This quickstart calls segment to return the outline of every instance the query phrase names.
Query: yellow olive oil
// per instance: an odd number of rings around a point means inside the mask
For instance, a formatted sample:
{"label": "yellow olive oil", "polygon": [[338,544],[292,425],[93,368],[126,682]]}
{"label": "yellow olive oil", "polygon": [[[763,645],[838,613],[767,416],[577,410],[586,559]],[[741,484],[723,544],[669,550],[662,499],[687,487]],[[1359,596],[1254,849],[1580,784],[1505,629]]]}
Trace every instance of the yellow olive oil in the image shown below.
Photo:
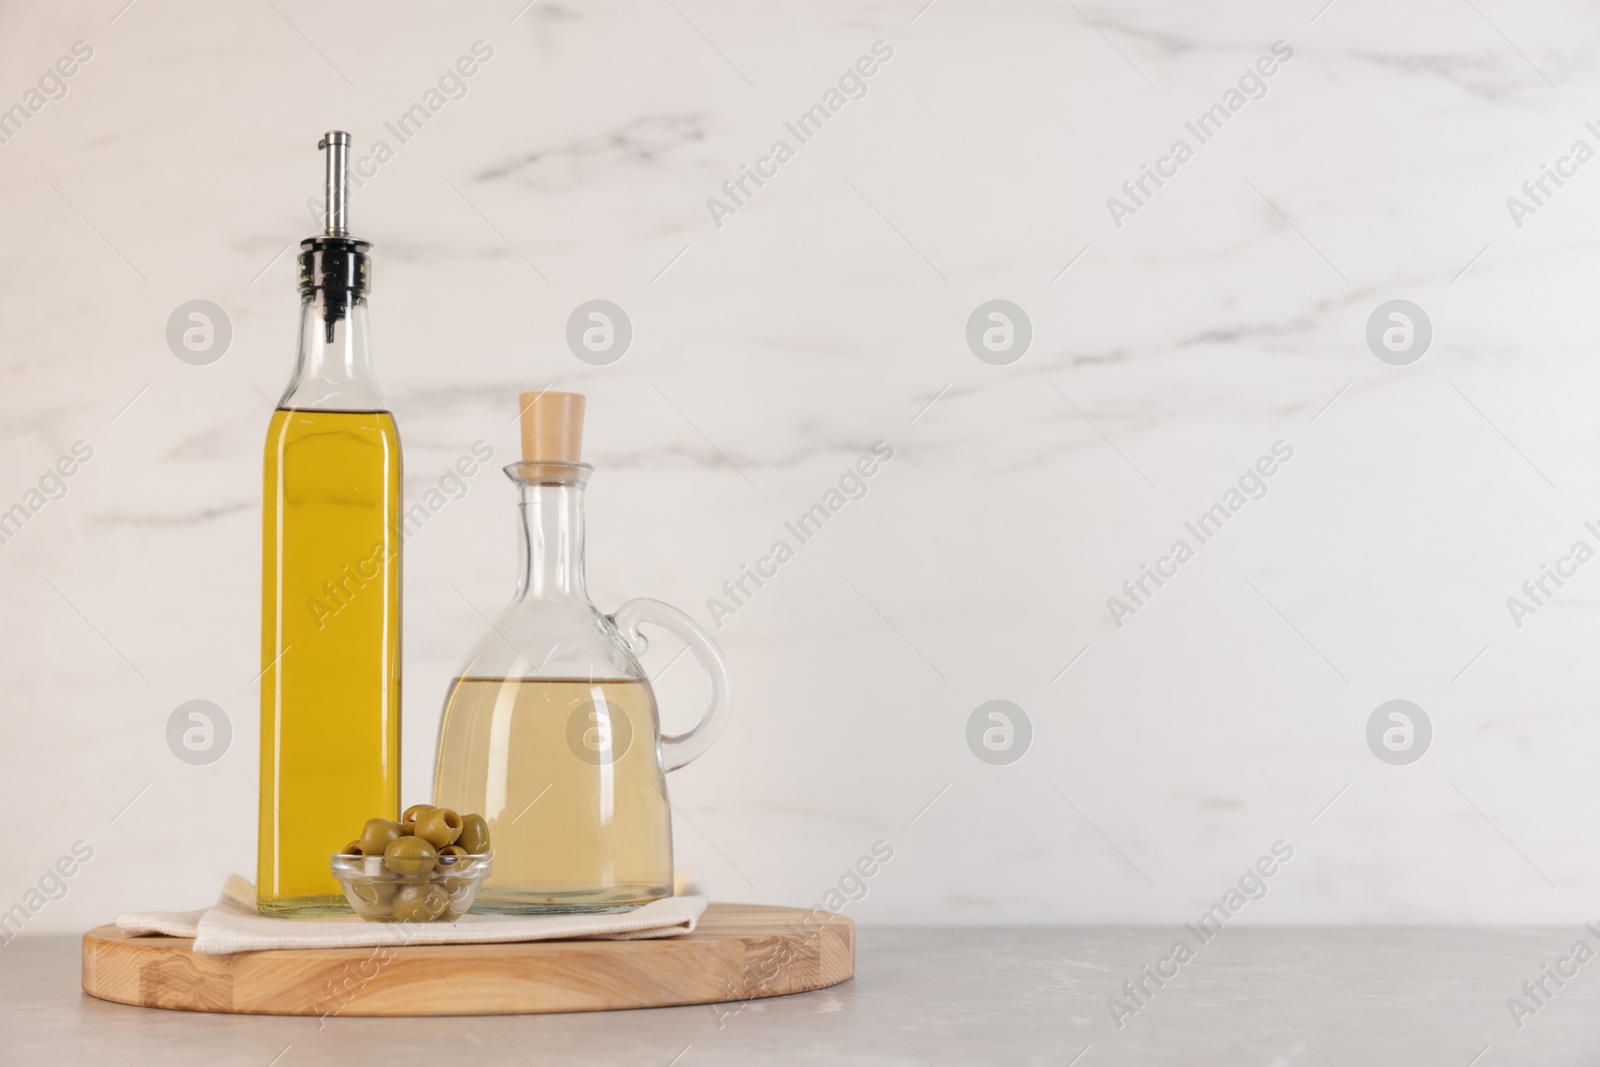
{"label": "yellow olive oil", "polygon": [[493,844],[493,869],[480,892],[473,910],[516,913],[623,910],[673,893],[670,811],[656,745],[659,732],[655,702],[648,684],[636,681],[462,677],[454,682],[444,710],[434,791],[435,804],[485,815]]}
{"label": "yellow olive oil", "polygon": [[372,817],[398,818],[400,776],[400,549],[401,453],[396,427],[390,413],[287,408],[274,413],[265,443],[260,808],[257,893],[260,910],[268,914],[303,915],[348,910],[329,861]]}

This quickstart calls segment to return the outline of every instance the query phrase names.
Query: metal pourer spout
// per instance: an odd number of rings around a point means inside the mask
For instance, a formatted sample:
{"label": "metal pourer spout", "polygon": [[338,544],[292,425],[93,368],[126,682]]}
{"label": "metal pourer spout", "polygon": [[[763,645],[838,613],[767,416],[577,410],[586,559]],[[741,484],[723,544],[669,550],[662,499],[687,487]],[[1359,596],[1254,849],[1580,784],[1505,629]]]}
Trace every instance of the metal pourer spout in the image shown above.
{"label": "metal pourer spout", "polygon": [[318,144],[318,148],[326,151],[325,206],[324,213],[324,235],[331,237],[349,237],[347,217],[348,187],[348,152],[351,138],[347,131],[328,131]]}
{"label": "metal pourer spout", "polygon": [[369,243],[351,237],[348,222],[348,160],[351,138],[349,132],[329,130],[317,144],[325,153],[325,182],[324,233],[301,242],[299,286],[303,299],[313,299],[315,294],[321,293],[326,341],[331,344],[335,341],[337,324],[348,318],[353,306],[366,297],[369,286]]}

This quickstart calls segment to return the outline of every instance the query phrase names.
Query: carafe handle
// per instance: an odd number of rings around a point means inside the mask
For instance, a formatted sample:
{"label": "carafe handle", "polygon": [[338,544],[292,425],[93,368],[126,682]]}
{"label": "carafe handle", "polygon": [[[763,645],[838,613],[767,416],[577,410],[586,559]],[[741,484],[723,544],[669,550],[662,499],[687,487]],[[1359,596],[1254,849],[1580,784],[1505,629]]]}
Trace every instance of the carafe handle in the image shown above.
{"label": "carafe handle", "polygon": [[710,704],[700,722],[684,734],[661,736],[662,770],[671,771],[683,767],[707,751],[726,724],[730,710],[730,683],[726,667],[719,649],[711,637],[686,614],[663,602],[649,598],[637,598],[624,604],[609,618],[635,655],[642,654],[648,643],[639,631],[639,625],[647,623],[659,626],[683,638],[708,675],[711,687]]}

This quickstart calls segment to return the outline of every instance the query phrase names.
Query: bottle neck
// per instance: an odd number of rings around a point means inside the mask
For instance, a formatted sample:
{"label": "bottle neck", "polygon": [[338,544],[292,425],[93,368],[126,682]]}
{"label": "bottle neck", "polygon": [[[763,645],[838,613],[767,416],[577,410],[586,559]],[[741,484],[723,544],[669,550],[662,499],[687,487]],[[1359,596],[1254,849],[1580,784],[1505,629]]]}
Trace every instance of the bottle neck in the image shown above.
{"label": "bottle neck", "polygon": [[367,300],[362,296],[351,299],[350,294],[335,293],[333,299],[341,300],[341,306],[330,308],[328,291],[321,287],[304,294],[301,307],[299,340],[295,373],[278,407],[289,408],[358,411],[387,411],[371,369],[368,342]]}
{"label": "bottle neck", "polygon": [[564,483],[519,481],[521,498],[519,508],[521,528],[519,577],[516,599],[520,602],[529,598],[540,600],[579,600],[586,603],[583,495],[582,482]]}

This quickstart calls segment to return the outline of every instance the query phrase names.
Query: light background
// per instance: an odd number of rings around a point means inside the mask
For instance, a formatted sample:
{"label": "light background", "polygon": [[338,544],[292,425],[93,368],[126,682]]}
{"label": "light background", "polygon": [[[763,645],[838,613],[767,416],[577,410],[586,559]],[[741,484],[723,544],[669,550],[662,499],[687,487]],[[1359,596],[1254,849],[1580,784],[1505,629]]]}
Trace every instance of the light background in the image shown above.
{"label": "light background", "polygon": [[[200,906],[254,858],[261,447],[268,416],[292,366],[296,315],[292,242],[311,233],[323,129],[351,129],[360,155],[477,40],[494,56],[353,200],[354,231],[375,243],[374,360],[401,429],[412,499],[480,438],[512,459],[516,392],[548,385],[589,394],[589,583],[600,606],[655,595],[710,623],[705,603],[879,438],[896,458],[718,634],[736,682],[734,721],[709,755],[671,778],[678,854],[724,899],[811,904],[880,839],[896,852],[847,914],[875,923],[1173,922],[1194,917],[1278,839],[1296,852],[1243,922],[1572,922],[1595,917],[1598,562],[1518,629],[1505,601],[1600,518],[1594,303],[1600,162],[1591,162],[1519,229],[1505,202],[1600,119],[1594,64],[1600,20],[1579,2],[980,3],[741,4],[706,0],[481,5],[107,2],[0,7],[0,106],[10,106],[78,39],[95,55],[0,153],[0,508],[9,507],[78,439],[95,457],[0,553],[0,802],[7,813],[0,911],[80,838],[96,855],[28,928],[73,932],[133,908]],[[409,543],[405,565],[405,802],[427,798],[440,701],[458,658],[509,593],[514,557],[512,488],[490,468]],[[1280,439],[1294,458],[1135,618],[1115,627],[1104,603]],[[1280,39],[1295,56],[1136,216],[1115,227],[1105,202]],[[715,226],[705,203],[881,39],[893,60],[736,215]],[[592,297],[621,304],[636,334],[621,362],[591,368],[565,348],[567,316]],[[1393,297],[1422,305],[1436,336],[1420,363],[1390,367],[1366,349],[1366,318]],[[219,763],[186,766],[165,745],[167,716],[197,697],[225,707],[236,736]],[[1425,708],[1435,737],[1421,762],[1392,768],[1366,748],[1367,716],[1394,697]],[[992,297],[1024,307],[1035,337],[1019,363],[990,367],[966,348],[966,318]],[[180,363],[163,338],[173,308],[201,297],[227,309],[234,341],[213,366]],[[969,714],[1000,697],[1032,718],[1032,748],[1009,767],[980,763],[964,740]],[[686,660],[661,685],[670,727],[691,722],[701,693]]]}

